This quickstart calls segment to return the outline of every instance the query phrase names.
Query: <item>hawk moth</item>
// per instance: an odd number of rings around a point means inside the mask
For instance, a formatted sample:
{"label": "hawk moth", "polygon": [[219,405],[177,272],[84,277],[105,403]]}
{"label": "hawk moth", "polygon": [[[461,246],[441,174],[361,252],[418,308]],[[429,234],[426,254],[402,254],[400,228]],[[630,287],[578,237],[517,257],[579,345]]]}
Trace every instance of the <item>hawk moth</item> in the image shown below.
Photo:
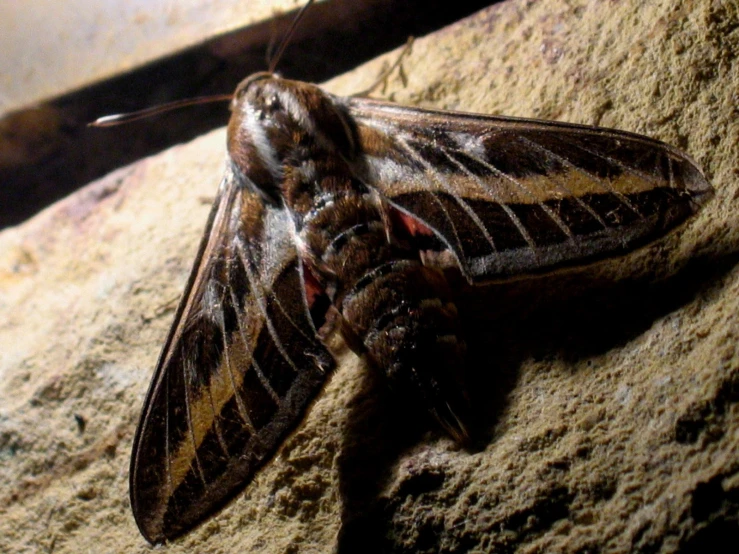
{"label": "hawk moth", "polygon": [[712,196],[712,188],[690,157],[665,143],[628,132],[563,123],[418,109],[364,98],[335,97],[314,85],[287,80],[268,72],[252,75],[239,85],[232,100],[226,167],[186,289],[157,365],[134,440],[130,474],[131,507],[140,530],[148,541],[156,544],[188,532],[241,491],[302,418],[336,363],[319,336],[330,312],[337,314],[340,331],[350,346],[387,374],[395,388],[415,393],[444,428],[458,443],[467,441],[467,402],[459,371],[464,362],[464,345],[445,271],[457,271],[472,285],[578,264],[627,252],[660,236],[685,220]]}

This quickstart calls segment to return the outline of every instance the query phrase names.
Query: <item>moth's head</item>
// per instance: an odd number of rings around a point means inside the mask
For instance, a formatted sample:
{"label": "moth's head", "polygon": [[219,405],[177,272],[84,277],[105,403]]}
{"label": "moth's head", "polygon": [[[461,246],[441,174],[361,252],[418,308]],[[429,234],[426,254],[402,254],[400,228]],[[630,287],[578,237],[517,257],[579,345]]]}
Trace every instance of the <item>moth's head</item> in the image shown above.
{"label": "moth's head", "polygon": [[245,135],[250,134],[253,142],[263,140],[273,150],[276,157],[280,159],[291,154],[298,147],[322,150],[348,157],[354,154],[354,133],[340,101],[313,84],[281,78],[273,73],[264,72],[255,74],[242,81],[236,89],[231,106],[232,116],[229,125],[229,147],[234,139],[249,140]]}
{"label": "moth's head", "polygon": [[[262,72],[250,76],[241,82],[236,89],[231,105],[232,116],[228,131],[232,134],[241,130],[252,135],[253,140],[260,140],[260,136],[264,135],[264,140],[280,155],[284,154],[283,150],[293,148],[296,138],[295,133],[309,134],[314,125],[311,120],[314,116],[316,87],[309,84],[283,79],[274,73]],[[241,139],[247,138],[242,134]]]}
{"label": "moth's head", "polygon": [[261,71],[253,74],[242,80],[238,85],[233,95],[233,99],[231,103],[231,110],[236,111],[240,103],[244,101],[245,95],[254,89],[260,87],[259,82],[275,79],[276,80],[280,79],[278,75],[267,71]]}
{"label": "moth's head", "polygon": [[344,112],[343,106],[333,97],[312,84],[284,79],[272,73],[263,72],[248,77],[237,87],[231,106],[232,114],[228,130],[228,148],[232,158],[244,173],[249,173],[248,168],[262,166],[268,170],[273,180],[281,179],[285,164],[307,156],[338,155],[348,158],[353,156],[354,146],[353,131]]}
{"label": "moth's head", "polygon": [[272,115],[269,103],[265,101],[264,89],[267,83],[280,80],[276,75],[266,72],[261,72],[252,75],[242,81],[235,90],[230,108],[232,113],[227,132],[227,147],[230,160],[234,167],[234,173],[244,185],[261,195],[264,199],[274,203],[280,203],[280,185],[283,180],[283,170],[280,151],[285,149],[285,137],[279,138],[279,129],[275,132],[279,124]]}

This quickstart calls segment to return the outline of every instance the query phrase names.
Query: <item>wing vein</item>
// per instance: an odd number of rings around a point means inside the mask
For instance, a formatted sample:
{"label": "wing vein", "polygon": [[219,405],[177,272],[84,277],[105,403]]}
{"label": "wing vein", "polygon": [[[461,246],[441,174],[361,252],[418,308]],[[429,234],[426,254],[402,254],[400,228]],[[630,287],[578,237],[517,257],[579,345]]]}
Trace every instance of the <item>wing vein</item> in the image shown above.
{"label": "wing vein", "polygon": [[[592,217],[606,229],[609,227],[599,214],[578,195],[577,195],[567,186],[566,181],[562,179],[558,179],[555,174],[549,177],[555,186],[567,195],[575,200],[581,208],[588,212]],[[549,149],[525,137],[522,136],[517,138],[524,143],[530,148],[552,158],[562,161],[561,157],[557,155]]]}
{"label": "wing vein", "polygon": [[[248,258],[245,254],[243,248],[237,248],[238,255],[244,265],[245,271],[249,282],[250,288],[254,294],[257,306],[262,313],[266,327],[278,351],[296,374],[299,370],[292,358],[287,352],[276,330],[267,310],[267,301],[263,285],[255,274],[253,269],[248,262]],[[270,292],[271,297],[274,299],[274,294]]]}
{"label": "wing vein", "polygon": [[[265,375],[255,357],[253,347],[249,352],[251,366],[255,371],[260,382],[264,387],[267,392],[274,401],[279,404],[280,398],[271,386],[271,384]],[[238,326],[241,339],[246,349],[250,347],[250,345],[247,339],[244,324],[244,320],[240,313],[238,315]],[[229,287],[232,300],[237,306],[238,304],[234,290]],[[249,431],[253,431],[253,427],[251,427]]]}
{"label": "wing vein", "polygon": [[[223,357],[226,370],[228,374],[228,380],[232,389],[233,395],[244,424],[252,435],[255,431],[255,427],[249,416],[245,405],[236,385],[236,379],[233,370],[233,366],[231,361],[230,350],[225,325],[225,320],[222,308],[219,312],[218,322],[222,329],[223,345]],[[221,302],[223,302],[224,297],[221,295]],[[249,371],[247,367],[244,371]],[[225,451],[228,452],[227,446]],[[221,439],[219,434],[219,440]],[[226,288],[231,289],[231,287]]]}
{"label": "wing vein", "polygon": [[[518,187],[521,191],[535,202],[549,217],[570,239],[574,238],[572,232],[566,224],[547,206],[539,200],[526,184],[498,168],[489,162],[465,152],[464,154],[468,156],[488,169],[494,174],[509,181]],[[536,248],[533,239],[530,243],[532,248]],[[529,235],[527,242],[531,239]],[[470,171],[469,175],[473,175]],[[477,176],[474,177],[479,180]]]}
{"label": "wing vein", "polygon": [[[460,198],[448,185],[440,176],[438,172],[434,170],[433,166],[415,150],[402,138],[396,136],[396,142],[405,149],[408,154],[415,160],[422,164],[428,170],[430,174],[435,175],[438,183],[448,191],[450,191],[451,195],[462,208],[476,223],[481,224],[477,216],[466,203],[462,204]],[[458,245],[462,244],[453,220],[444,206],[436,196],[429,192],[431,197],[437,204],[451,226],[455,240]],[[489,237],[491,246],[495,251],[495,247],[491,237]],[[484,226],[480,228],[485,233]]]}
{"label": "wing vein", "polygon": [[673,163],[674,163],[671,156],[667,156],[668,164],[668,184],[669,188],[673,189],[677,188],[675,184],[675,180]]}
{"label": "wing vein", "polygon": [[[455,158],[444,151],[448,158],[483,190],[489,193],[497,204],[501,207],[529,246],[532,250],[536,250],[536,245],[523,223],[508,205],[499,198],[495,193],[494,187],[489,187],[476,175],[469,170],[465,165]],[[487,168],[494,174],[499,176],[508,177],[507,175],[488,162],[473,158]]]}
{"label": "wing vein", "polygon": [[[607,179],[601,179],[586,170],[575,165],[566,158],[558,156],[562,161],[572,169],[574,169],[589,176],[594,183],[615,196],[629,209],[639,217],[643,219],[644,217],[634,205],[630,202],[626,196],[617,190],[609,183]],[[573,147],[578,148],[590,155],[605,161],[621,169],[621,170],[637,176],[637,178],[648,181],[654,181],[651,177],[635,170],[631,167],[605,155],[577,144],[572,144]]]}
{"label": "wing vein", "polygon": [[170,384],[169,379],[165,379],[165,394],[164,398],[165,404],[165,459],[166,467],[167,497],[171,497],[174,490],[174,486],[172,478],[172,462],[171,451],[170,428],[171,424],[170,411]]}
{"label": "wing vein", "polygon": [[189,391],[190,389],[187,382],[187,373],[186,366],[192,363],[190,359],[185,359],[185,364],[183,364],[183,374],[185,377],[184,381],[185,408],[188,430],[187,434],[191,443],[193,451],[193,458],[196,467],[197,473],[201,480],[205,487],[206,483],[202,466],[198,453],[198,447],[195,436],[195,432],[191,408],[191,401]]}

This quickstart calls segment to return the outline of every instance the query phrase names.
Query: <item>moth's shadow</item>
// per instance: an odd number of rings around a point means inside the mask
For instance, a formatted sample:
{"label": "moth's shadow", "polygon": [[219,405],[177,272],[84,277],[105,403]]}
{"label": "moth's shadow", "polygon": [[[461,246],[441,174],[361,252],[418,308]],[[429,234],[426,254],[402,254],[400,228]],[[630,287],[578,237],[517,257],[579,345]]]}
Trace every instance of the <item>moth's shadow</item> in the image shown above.
{"label": "moth's shadow", "polygon": [[[618,281],[597,268],[492,286],[464,293],[458,303],[463,320],[468,348],[466,378],[476,421],[475,433],[479,447],[483,448],[493,437],[496,424],[518,377],[519,368],[524,360],[554,358],[574,361],[602,354],[641,335],[658,319],[688,303],[699,293],[707,294],[739,261],[738,246],[735,251],[692,258],[676,275],[658,282],[648,279],[626,279]],[[378,494],[389,481],[395,464],[403,451],[418,443],[424,433],[435,432],[441,434],[429,417],[404,399],[396,397],[385,385],[381,376],[369,370],[362,372],[363,393],[354,398],[350,406],[338,467],[342,502],[342,523],[336,550],[340,554],[391,551],[393,507]]]}

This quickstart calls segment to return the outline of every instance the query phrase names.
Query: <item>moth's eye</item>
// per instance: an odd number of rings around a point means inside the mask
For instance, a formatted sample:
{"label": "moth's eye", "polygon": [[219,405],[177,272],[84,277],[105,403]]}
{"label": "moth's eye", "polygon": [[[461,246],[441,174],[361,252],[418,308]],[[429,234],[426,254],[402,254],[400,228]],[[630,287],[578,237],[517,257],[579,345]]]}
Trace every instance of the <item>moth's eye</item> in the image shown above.
{"label": "moth's eye", "polygon": [[279,98],[276,94],[271,94],[266,97],[264,102],[265,108],[271,112],[278,111],[282,109],[282,105]]}

